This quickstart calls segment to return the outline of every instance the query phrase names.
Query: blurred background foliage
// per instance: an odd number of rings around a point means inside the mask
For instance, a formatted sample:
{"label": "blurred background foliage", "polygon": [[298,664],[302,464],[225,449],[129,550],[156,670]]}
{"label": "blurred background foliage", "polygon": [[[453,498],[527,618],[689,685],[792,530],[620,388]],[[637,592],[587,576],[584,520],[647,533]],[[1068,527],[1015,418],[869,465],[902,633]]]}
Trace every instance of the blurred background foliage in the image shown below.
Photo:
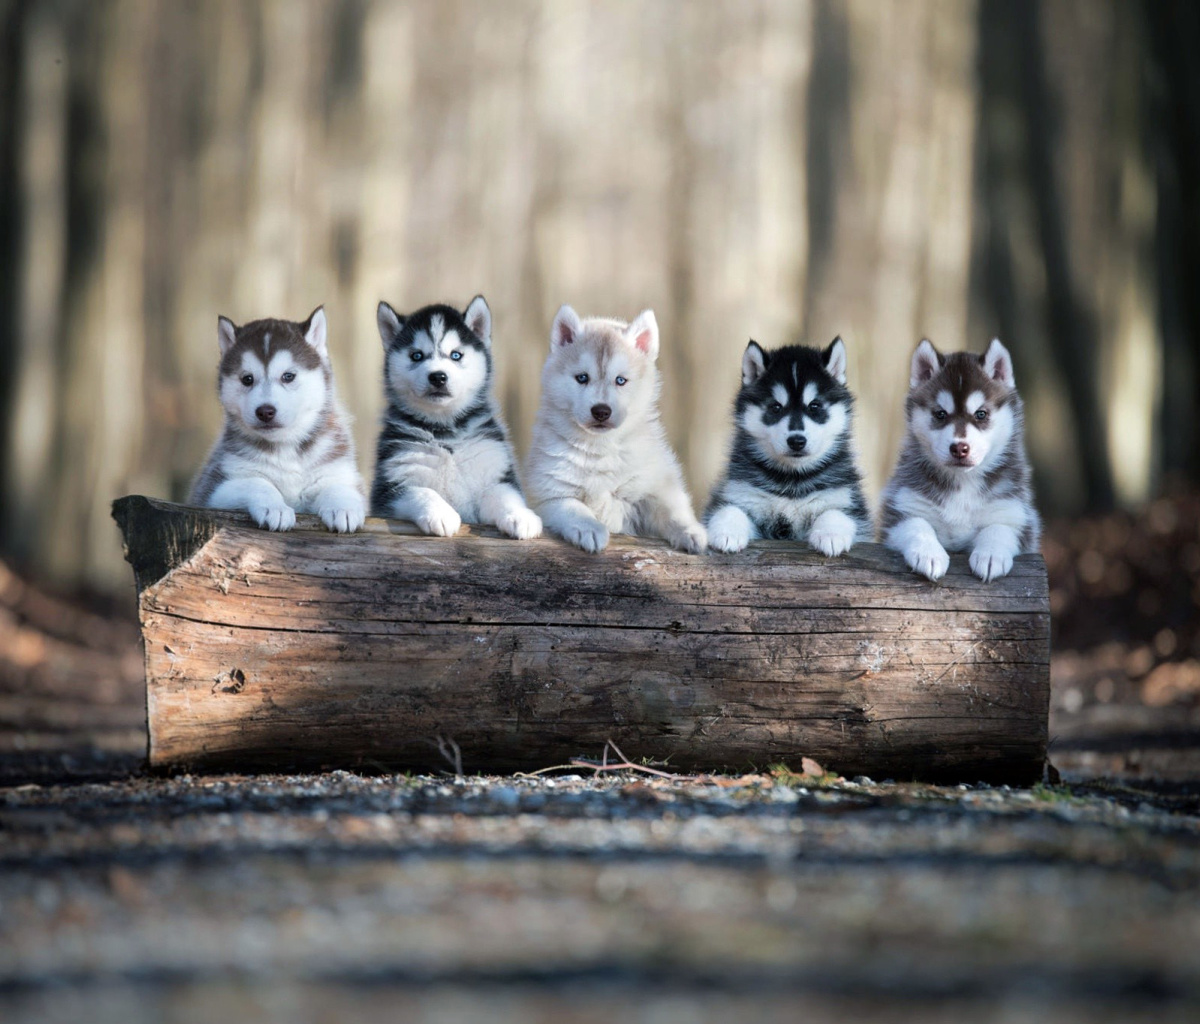
{"label": "blurred background foliage", "polygon": [[499,391],[520,452],[527,446],[551,316],[560,303],[623,318],[653,306],[663,331],[664,415],[700,506],[721,465],[743,345],[847,339],[864,468],[875,496],[898,448],[911,347],[925,334],[943,349],[982,348],[996,334],[1013,348],[1044,510],[1069,515],[1135,506],[1196,476],[1200,238],[1200,6],[1186,0],[697,0],[416,0],[0,0],[0,477],[4,481],[0,557],[55,587],[129,591],[108,502],[129,491],[181,499],[221,420],[214,388],[217,316],[302,318],[324,302],[341,394],[356,416],[361,463],[369,475],[381,396],[374,308],[381,297],[401,309],[486,294],[494,312]]}

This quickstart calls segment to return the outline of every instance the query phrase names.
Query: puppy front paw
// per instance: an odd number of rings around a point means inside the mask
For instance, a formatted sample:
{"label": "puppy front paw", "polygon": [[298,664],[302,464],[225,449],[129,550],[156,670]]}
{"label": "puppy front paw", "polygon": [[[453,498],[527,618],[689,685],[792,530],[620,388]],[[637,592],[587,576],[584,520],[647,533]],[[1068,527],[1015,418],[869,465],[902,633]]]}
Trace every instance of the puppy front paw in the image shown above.
{"label": "puppy front paw", "polygon": [[496,525],[499,530],[506,535],[516,539],[531,539],[541,536],[543,526],[541,518],[531,510],[522,506],[502,515]]}
{"label": "puppy front paw", "polygon": [[1013,553],[1006,548],[981,545],[975,548],[970,555],[969,562],[972,572],[986,583],[1006,575],[1011,571],[1013,564]]}
{"label": "puppy front paw", "polygon": [[285,531],[290,530],[295,526],[296,518],[295,512],[290,506],[271,504],[253,504],[248,509],[249,513],[259,527],[273,531]]}
{"label": "puppy front paw", "polygon": [[424,533],[433,535],[449,537],[455,535],[463,524],[460,515],[450,504],[443,499],[439,499],[439,503],[431,506],[416,517],[415,522]]}
{"label": "puppy front paw", "polygon": [[598,522],[588,523],[572,523],[563,532],[563,537],[570,543],[586,551],[594,553],[604,549],[607,545],[609,540],[609,531],[604,525]]}
{"label": "puppy front paw", "polygon": [[365,520],[365,510],[362,503],[345,507],[322,507],[317,510],[318,515],[326,527],[331,531],[341,533],[355,532],[361,528]]}
{"label": "puppy front paw", "polygon": [[918,539],[912,542],[903,552],[906,562],[911,569],[933,581],[939,580],[949,568],[949,556],[943,547],[935,540]]}
{"label": "puppy front paw", "polygon": [[668,539],[672,546],[684,552],[696,554],[705,552],[708,545],[708,535],[704,527],[698,523],[677,527]]}
{"label": "puppy front paw", "polygon": [[808,541],[811,547],[828,557],[836,557],[848,551],[853,544],[856,532],[852,524],[849,530],[837,525],[828,526],[822,525],[814,527],[809,534]]}
{"label": "puppy front paw", "polygon": [[708,523],[708,547],[719,552],[732,553],[743,551],[752,538],[752,528],[750,520],[740,509],[732,506],[725,506],[714,514]]}

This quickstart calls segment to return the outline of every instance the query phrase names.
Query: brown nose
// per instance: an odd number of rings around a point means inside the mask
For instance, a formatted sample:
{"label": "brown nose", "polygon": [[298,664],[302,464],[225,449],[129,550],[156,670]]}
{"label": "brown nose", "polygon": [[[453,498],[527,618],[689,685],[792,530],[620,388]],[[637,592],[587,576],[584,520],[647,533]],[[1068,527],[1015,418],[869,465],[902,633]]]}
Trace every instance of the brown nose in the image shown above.
{"label": "brown nose", "polygon": [[601,423],[607,421],[611,416],[612,411],[610,406],[606,404],[598,404],[591,407],[591,414],[594,420]]}
{"label": "brown nose", "polygon": [[265,404],[257,407],[255,413],[257,419],[263,423],[269,423],[274,420],[276,413],[276,409],[273,405]]}
{"label": "brown nose", "polygon": [[964,459],[970,454],[970,448],[969,443],[957,441],[950,444],[950,454],[957,459]]}

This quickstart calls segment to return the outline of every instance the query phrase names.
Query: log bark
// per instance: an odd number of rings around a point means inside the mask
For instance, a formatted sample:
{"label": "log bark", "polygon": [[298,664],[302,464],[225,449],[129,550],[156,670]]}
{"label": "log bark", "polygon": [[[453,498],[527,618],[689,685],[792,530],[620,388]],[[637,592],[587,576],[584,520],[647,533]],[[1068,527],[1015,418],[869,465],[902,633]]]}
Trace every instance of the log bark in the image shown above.
{"label": "log bark", "polygon": [[974,578],[959,554],[939,586],[910,573],[896,553],[868,544],[831,563],[798,544],[760,541],[740,555],[690,556],[645,539],[617,537],[603,554],[589,555],[552,539],[518,543],[474,526],[451,538],[421,537],[410,524],[374,519],[355,537],[332,536],[308,516],[289,534],[262,532],[242,515],[193,509],[134,495],[113,504],[137,583],[146,665],[149,762],[155,768],[250,770],[339,767],[426,770],[445,766],[437,738],[458,744],[465,772],[531,770],[599,753],[610,738],[632,759],[650,759],[684,771],[794,765],[805,755],[848,777],[1028,783],[1041,778],[1047,743],[1050,632],[1046,569],[1040,556],[1021,556],[1008,577],[988,585]]}

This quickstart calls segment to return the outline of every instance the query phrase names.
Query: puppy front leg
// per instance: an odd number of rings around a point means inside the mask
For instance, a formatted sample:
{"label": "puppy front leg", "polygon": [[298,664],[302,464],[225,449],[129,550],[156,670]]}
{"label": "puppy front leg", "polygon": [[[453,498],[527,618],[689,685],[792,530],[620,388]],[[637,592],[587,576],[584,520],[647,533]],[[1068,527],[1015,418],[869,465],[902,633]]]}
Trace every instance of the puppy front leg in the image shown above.
{"label": "puppy front leg", "polygon": [[667,497],[653,496],[645,500],[643,505],[648,525],[654,534],[663,538],[675,548],[691,553],[701,553],[706,550],[708,542],[707,532],[695,516],[685,492],[680,491],[676,493],[668,493]]}
{"label": "puppy front leg", "polygon": [[605,549],[609,540],[609,529],[595,517],[587,505],[577,499],[563,498],[548,501],[540,505],[537,510],[546,529],[585,551],[595,552]]}
{"label": "puppy front leg", "polygon": [[1011,572],[1014,557],[1019,551],[1019,537],[1013,528],[1004,524],[993,524],[981,530],[977,536],[969,560],[970,568],[982,581],[989,582]]}
{"label": "puppy front leg", "polygon": [[931,524],[923,518],[912,517],[903,520],[891,528],[886,537],[886,545],[901,552],[910,568],[934,581],[940,579],[949,568],[949,556],[939,541]]}
{"label": "puppy front leg", "polygon": [[853,519],[840,509],[827,509],[815,518],[808,536],[809,545],[829,557],[836,557],[848,551],[854,543],[857,533],[857,525]]}
{"label": "puppy front leg", "polygon": [[744,549],[750,540],[757,539],[758,533],[753,523],[743,509],[733,504],[728,504],[718,507],[709,518],[707,524],[709,545],[712,549],[723,552],[738,552]]}
{"label": "puppy front leg", "polygon": [[412,486],[405,489],[392,503],[391,511],[394,517],[412,521],[426,534],[442,536],[454,536],[462,525],[461,517],[451,504],[435,490],[425,487]]}
{"label": "puppy front leg", "polygon": [[510,484],[498,483],[483,493],[479,505],[481,521],[495,525],[503,534],[518,539],[531,539],[541,535],[543,526],[541,518],[528,508],[519,490]]}
{"label": "puppy front leg", "polygon": [[233,510],[245,510],[261,528],[276,531],[292,530],[296,521],[295,511],[287,503],[280,492],[270,481],[260,477],[228,479],[216,487],[207,503],[208,507]]}

